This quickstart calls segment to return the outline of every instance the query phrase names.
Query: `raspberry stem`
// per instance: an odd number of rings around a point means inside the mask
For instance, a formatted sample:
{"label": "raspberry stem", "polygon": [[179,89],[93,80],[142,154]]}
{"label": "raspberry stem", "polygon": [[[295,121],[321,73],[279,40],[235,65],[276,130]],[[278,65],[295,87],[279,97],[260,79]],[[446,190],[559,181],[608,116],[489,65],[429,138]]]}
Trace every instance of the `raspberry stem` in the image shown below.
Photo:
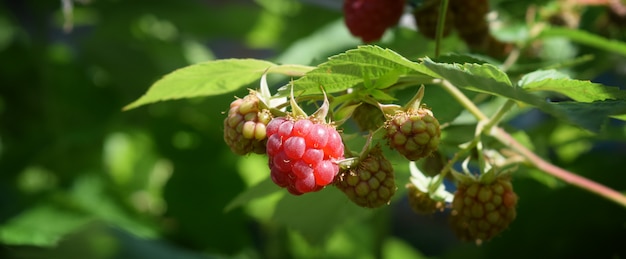
{"label": "raspberry stem", "polygon": [[451,95],[475,117],[480,121],[488,120],[487,116],[483,114],[477,106],[464,94],[455,86],[450,83],[449,81],[445,80],[441,80],[440,83],[445,90]]}
{"label": "raspberry stem", "polygon": [[[449,93],[463,106],[480,121],[488,123],[484,125],[494,124],[490,128],[484,127],[482,133],[493,136],[503,144],[511,147],[531,164],[542,171],[568,183],[596,194],[608,199],[626,208],[626,196],[617,191],[606,186],[561,168],[543,159],[527,148],[516,140],[503,129],[496,126],[502,115],[515,103],[509,100],[501,108],[491,120],[479,110],[480,109],[456,87],[446,80],[442,80],[441,84],[445,90]],[[457,153],[455,155],[442,170],[443,175],[449,171],[458,158],[477,145],[479,138],[475,138],[468,145]]]}
{"label": "raspberry stem", "polygon": [[508,99],[498,110],[490,120],[485,124],[481,130],[482,132],[486,132],[486,133],[491,131],[493,127],[495,127],[508,112],[515,104],[516,103],[512,99]]}
{"label": "raspberry stem", "polygon": [[443,38],[444,33],[444,29],[447,11],[449,3],[449,0],[442,0],[440,4],[439,13],[437,24],[436,34],[435,41],[435,57],[439,57],[440,53],[441,46],[441,42]]}
{"label": "raspberry stem", "polygon": [[514,148],[518,153],[525,157],[528,161],[539,169],[553,176],[573,185],[597,194],[610,200],[615,202],[624,207],[626,207],[626,196],[615,190],[569,171],[559,167],[546,161],[515,140],[511,135],[501,128],[497,127],[492,130],[491,135],[504,144]]}

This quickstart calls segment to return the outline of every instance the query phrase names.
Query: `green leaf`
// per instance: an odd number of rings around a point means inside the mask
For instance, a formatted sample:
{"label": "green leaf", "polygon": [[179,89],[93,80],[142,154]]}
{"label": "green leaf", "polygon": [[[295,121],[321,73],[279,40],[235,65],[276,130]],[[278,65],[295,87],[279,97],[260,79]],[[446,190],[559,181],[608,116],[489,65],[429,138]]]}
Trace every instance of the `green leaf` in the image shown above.
{"label": "green leaf", "polygon": [[401,75],[401,71],[396,70],[392,70],[387,73],[379,77],[375,82],[373,86],[373,88],[382,89],[388,88],[389,87],[398,81],[398,80]]}
{"label": "green leaf", "polygon": [[467,55],[455,53],[448,53],[435,58],[430,59],[433,61],[439,63],[447,63],[451,64],[455,63],[462,64],[466,63],[485,64],[489,63],[489,62],[478,57]]}
{"label": "green leaf", "polygon": [[423,259],[428,258],[415,248],[414,246],[402,239],[391,236],[386,238],[383,244],[382,252],[383,256],[382,258],[388,259],[401,258],[406,258]]}
{"label": "green leaf", "polygon": [[622,91],[617,87],[610,87],[588,81],[584,81],[571,79],[566,75],[554,70],[542,70],[527,74],[518,82],[519,86],[529,91],[549,91],[561,93],[571,98],[576,101],[583,102],[590,102],[609,99],[626,99],[626,91]]}
{"label": "green leaf", "polygon": [[0,227],[0,242],[4,244],[19,245],[54,246],[65,235],[71,233],[90,221],[93,218],[87,214],[62,208],[52,204],[43,203],[32,208],[12,219]]}
{"label": "green leaf", "polygon": [[606,120],[608,116],[623,114],[622,109],[623,102],[611,101],[598,101],[591,103],[577,103],[571,102],[550,103],[539,97],[527,92],[522,88],[516,86],[512,86],[506,74],[490,64],[452,64],[436,63],[429,59],[425,59],[424,64],[434,72],[451,82],[455,86],[475,91],[487,93],[511,99],[534,106],[556,117],[594,132],[599,131],[602,125]]}
{"label": "green leaf", "polygon": [[393,101],[397,100],[396,98],[380,90],[376,89],[372,89],[372,90],[367,91],[372,97],[378,100],[385,101]]}
{"label": "green leaf", "polygon": [[146,93],[137,100],[122,109],[127,110],[132,109],[143,105],[160,101],[205,96],[209,96],[222,94],[234,91],[259,79],[266,70],[277,65],[267,61],[252,59],[223,59],[191,65],[174,71],[166,75],[151,86]]}
{"label": "green leaf", "polygon": [[493,65],[486,63],[482,64],[470,63],[466,63],[462,64],[456,63],[451,64],[435,62],[428,58],[424,58],[424,63],[426,66],[441,77],[451,82],[457,87],[461,87],[480,92],[492,93],[499,91],[508,91],[506,90],[499,90],[496,88],[512,89],[512,84],[506,74]]}
{"label": "green leaf", "polygon": [[[360,47],[329,58],[329,61],[321,64],[315,69],[309,72],[303,77],[294,82],[294,92],[299,92],[304,95],[321,93],[320,86],[323,86],[327,93],[332,93],[339,92],[364,83],[364,78],[368,78],[372,81],[381,79],[385,82],[376,83],[376,87],[393,84],[394,78],[396,82],[398,77],[410,77],[416,81],[416,83],[429,81],[435,77],[433,73],[425,68],[423,64],[411,61],[396,53],[388,49],[383,49],[377,46],[360,46]],[[287,86],[280,89],[281,95],[288,95],[290,90]]]}
{"label": "green leaf", "polygon": [[544,28],[541,32],[539,36],[540,38],[551,37],[565,37],[571,40],[571,41],[597,48],[604,50],[608,52],[614,52],[626,56],[626,43],[614,40],[609,39],[587,32],[581,30],[558,27],[551,28]]}
{"label": "green leaf", "polygon": [[228,212],[249,202],[256,199],[261,198],[281,190],[269,177],[250,188],[245,191],[241,193],[236,197],[224,208],[224,212]]}
{"label": "green leaf", "polygon": [[624,118],[621,116],[615,116],[626,114],[626,100],[606,100],[602,101],[596,101],[588,103],[576,102],[566,102],[550,103],[554,108],[563,113],[568,117],[568,120],[595,132],[599,131],[601,124],[607,121],[608,117]]}

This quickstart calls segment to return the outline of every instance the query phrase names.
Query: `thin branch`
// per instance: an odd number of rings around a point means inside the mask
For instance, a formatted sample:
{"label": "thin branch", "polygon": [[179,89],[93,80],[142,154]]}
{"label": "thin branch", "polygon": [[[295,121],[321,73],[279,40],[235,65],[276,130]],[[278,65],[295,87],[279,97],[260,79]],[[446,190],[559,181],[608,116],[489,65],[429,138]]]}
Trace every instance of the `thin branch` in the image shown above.
{"label": "thin branch", "polygon": [[626,196],[615,190],[569,171],[552,164],[546,161],[518,142],[502,128],[496,127],[492,129],[491,135],[507,146],[511,147],[528,160],[533,165],[544,172],[573,185],[597,194],[610,200],[615,202],[624,207],[626,207]]}
{"label": "thin branch", "polygon": [[436,45],[435,46],[435,57],[439,57],[441,49],[441,41],[442,41],[445,28],[445,23],[447,12],[449,1],[450,0],[442,0],[440,6],[439,10],[439,14],[437,23],[435,41]]}
{"label": "thin branch", "polygon": [[445,90],[449,93],[464,107],[478,119],[479,121],[488,120],[489,118],[481,112],[479,108],[464,94],[456,87],[446,80],[441,80],[441,84]]}

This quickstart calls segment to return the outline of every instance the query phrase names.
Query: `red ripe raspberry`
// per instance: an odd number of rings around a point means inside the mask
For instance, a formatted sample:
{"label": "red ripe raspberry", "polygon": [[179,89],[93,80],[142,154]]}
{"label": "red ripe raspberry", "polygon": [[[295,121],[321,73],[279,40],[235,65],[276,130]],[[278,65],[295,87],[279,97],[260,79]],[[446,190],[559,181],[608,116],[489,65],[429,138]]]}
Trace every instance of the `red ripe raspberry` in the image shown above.
{"label": "red ripe raspberry", "polygon": [[298,195],[319,190],[332,182],[339,169],[336,161],[344,158],[344,147],[341,137],[335,128],[328,124],[318,123],[310,119],[295,119],[287,117],[279,117],[272,120],[267,126],[268,141],[266,150],[268,154],[272,180],[281,187],[286,187],[291,194]]}
{"label": "red ripe raspberry", "polygon": [[391,148],[395,149],[408,159],[414,161],[429,155],[437,149],[440,141],[440,126],[438,121],[429,109],[422,108],[415,110],[397,112],[390,118],[386,122],[386,137]]}
{"label": "red ripe raspberry", "polygon": [[260,154],[265,153],[266,133],[266,126],[270,121],[272,116],[268,109],[259,109],[259,100],[254,91],[251,91],[250,94],[242,99],[237,99],[231,103],[227,118],[224,121],[224,139],[227,144],[234,153],[240,155],[244,155],[252,152]]}
{"label": "red ripe raspberry", "polygon": [[386,30],[388,28],[397,24],[404,10],[405,0],[345,0],[343,6],[343,10],[345,18],[345,22],[352,35],[360,37],[364,43],[372,42],[380,39]]}

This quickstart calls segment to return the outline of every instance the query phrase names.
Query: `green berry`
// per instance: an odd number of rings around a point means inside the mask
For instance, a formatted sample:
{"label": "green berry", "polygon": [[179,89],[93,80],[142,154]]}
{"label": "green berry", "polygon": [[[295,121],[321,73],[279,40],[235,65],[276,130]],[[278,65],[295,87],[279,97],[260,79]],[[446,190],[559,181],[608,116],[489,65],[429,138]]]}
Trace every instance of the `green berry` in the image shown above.
{"label": "green berry", "polygon": [[387,142],[391,148],[396,150],[408,159],[414,161],[424,157],[428,156],[433,152],[437,150],[439,144],[441,132],[439,123],[430,110],[425,108],[420,108],[416,110],[402,111],[397,112],[387,120],[385,124]]}
{"label": "green berry", "polygon": [[445,202],[432,199],[429,194],[420,190],[412,183],[408,183],[406,187],[407,187],[408,191],[408,200],[409,204],[413,211],[419,214],[432,214],[438,211],[442,211],[445,207]]}
{"label": "green berry", "polygon": [[237,99],[230,104],[230,108],[227,116],[224,121],[224,139],[227,144],[234,153],[240,155],[244,155],[250,153],[264,154],[267,139],[266,134],[266,126],[272,118],[272,116],[269,110],[260,108],[260,101],[254,91],[252,91],[242,99]]}
{"label": "green berry", "polygon": [[452,204],[452,210],[450,218],[451,226],[459,238],[466,241],[474,241],[478,244],[491,239],[507,228],[516,216],[516,206],[518,198],[514,191],[511,183],[509,177],[500,177],[491,182],[472,181],[459,183],[457,187]]}
{"label": "green berry", "polygon": [[352,115],[352,118],[356,123],[360,130],[365,131],[375,131],[384,124],[385,117],[380,108],[368,103],[362,103],[355,109]]}
{"label": "green berry", "polygon": [[392,165],[384,156],[380,146],[375,146],[364,156],[360,160],[357,165],[347,170],[342,170],[335,179],[335,186],[347,195],[349,199],[356,204],[363,207],[374,208],[380,207],[389,203],[397,188],[395,182],[394,174]]}

